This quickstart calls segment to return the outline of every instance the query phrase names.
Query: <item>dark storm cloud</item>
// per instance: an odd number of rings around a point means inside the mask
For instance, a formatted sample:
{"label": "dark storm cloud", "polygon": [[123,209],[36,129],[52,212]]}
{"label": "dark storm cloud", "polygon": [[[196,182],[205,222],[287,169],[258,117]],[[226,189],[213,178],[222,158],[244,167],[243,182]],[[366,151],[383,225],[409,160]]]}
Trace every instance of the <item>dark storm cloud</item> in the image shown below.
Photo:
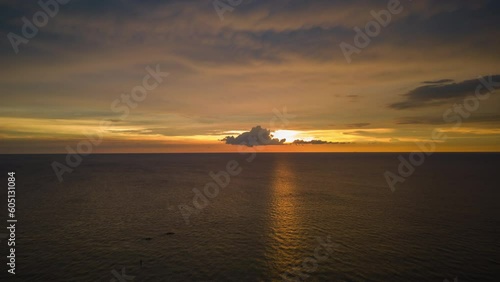
{"label": "dark storm cloud", "polygon": [[[418,87],[403,95],[406,99],[406,101],[390,104],[388,107],[399,110],[432,106],[439,105],[453,100],[459,98],[463,98],[470,95],[474,95],[478,86],[483,84],[480,79],[472,79],[456,83],[427,85]],[[482,77],[486,81],[492,81],[490,87],[494,87],[497,90],[500,85],[500,75],[494,75],[490,77]]]}
{"label": "dark storm cloud", "polygon": [[285,139],[280,140],[273,137],[270,130],[261,127],[261,126],[257,126],[252,128],[249,132],[245,132],[235,137],[233,136],[228,136],[221,140],[227,144],[234,145],[243,145],[251,147],[253,146],[270,145],[284,145]]}

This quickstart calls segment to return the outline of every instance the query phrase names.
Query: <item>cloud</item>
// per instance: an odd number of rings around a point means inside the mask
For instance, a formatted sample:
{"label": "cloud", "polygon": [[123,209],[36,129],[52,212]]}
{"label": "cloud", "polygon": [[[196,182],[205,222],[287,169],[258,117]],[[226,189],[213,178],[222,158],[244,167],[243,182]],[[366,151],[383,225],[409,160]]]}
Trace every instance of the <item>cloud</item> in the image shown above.
{"label": "cloud", "polygon": [[454,81],[455,80],[449,79],[440,79],[442,80],[430,81],[424,81],[421,83],[426,84],[435,84],[450,83]]}
{"label": "cloud", "polygon": [[354,128],[358,128],[365,127],[370,125],[370,123],[354,123],[350,124],[346,124],[347,127]]}
{"label": "cloud", "polygon": [[[413,125],[417,124],[428,125],[433,125],[448,124],[441,116],[434,117],[422,116],[417,117],[402,117],[397,119],[396,123],[402,125]],[[500,114],[485,113],[481,114],[478,113],[470,116],[467,120],[464,120],[464,122],[473,123],[493,123],[496,127],[496,123],[500,122]]]}
{"label": "cloud", "polygon": [[[458,83],[438,84],[434,84],[422,86],[416,88],[403,95],[406,97],[406,101],[395,103],[389,105],[390,108],[399,110],[432,106],[439,105],[458,98],[463,98],[475,93],[478,86],[483,84],[479,79],[470,79]],[[492,81],[490,87],[495,87],[497,90],[500,85],[500,75],[494,75],[490,77],[483,77],[483,79],[489,82]]]}
{"label": "cloud", "polygon": [[347,144],[351,144],[351,142],[333,142],[321,140],[313,140],[309,141],[299,140],[300,139],[293,141],[293,144],[298,145],[315,145],[332,144],[341,144],[339,145]]}
{"label": "cloud", "polygon": [[252,128],[249,132],[245,132],[235,137],[233,136],[228,136],[222,139],[226,144],[235,145],[243,145],[251,147],[253,146],[272,145],[284,145],[285,139],[281,139],[273,138],[271,131],[260,126],[257,126]]}

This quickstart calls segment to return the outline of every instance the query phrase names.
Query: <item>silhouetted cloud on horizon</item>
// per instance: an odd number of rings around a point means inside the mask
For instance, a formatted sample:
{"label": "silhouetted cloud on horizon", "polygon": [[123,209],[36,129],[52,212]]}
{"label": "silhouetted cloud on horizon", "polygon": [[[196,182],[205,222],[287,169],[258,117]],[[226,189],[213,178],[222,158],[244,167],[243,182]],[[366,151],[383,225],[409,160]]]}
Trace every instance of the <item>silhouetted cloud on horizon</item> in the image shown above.
{"label": "silhouetted cloud on horizon", "polygon": [[285,139],[281,139],[273,138],[271,131],[260,126],[256,126],[249,131],[241,134],[235,137],[233,136],[227,136],[221,140],[227,144],[234,145],[243,145],[251,147],[253,146],[274,145],[284,145]]}

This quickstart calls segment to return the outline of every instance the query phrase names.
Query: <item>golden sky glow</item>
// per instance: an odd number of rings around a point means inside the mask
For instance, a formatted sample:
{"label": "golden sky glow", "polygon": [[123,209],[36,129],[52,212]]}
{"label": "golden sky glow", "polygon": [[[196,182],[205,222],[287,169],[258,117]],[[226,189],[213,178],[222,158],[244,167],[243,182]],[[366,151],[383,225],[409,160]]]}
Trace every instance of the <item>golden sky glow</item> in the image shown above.
{"label": "golden sky glow", "polygon": [[[261,152],[317,152],[412,151],[418,149],[416,143],[431,141],[433,130],[440,130],[448,138],[436,141],[438,151],[500,151],[500,97],[497,83],[483,84],[478,77],[500,81],[499,46],[498,16],[491,12],[499,5],[493,1],[401,1],[404,8],[401,14],[393,15],[391,23],[348,63],[339,45],[343,42],[354,44],[354,26],[362,27],[374,17],[369,12],[384,9],[386,4],[363,1],[288,1],[243,3],[220,19],[210,2],[168,1],[157,3],[126,1],[110,10],[104,3],[71,2],[27,43],[19,45],[19,53],[15,53],[7,36],[10,31],[21,35],[22,17],[31,15],[38,9],[29,3],[17,4],[0,1],[5,9],[15,10],[0,21],[4,40],[1,47],[0,153],[66,153],[65,146],[72,146],[94,134],[102,136],[102,143],[94,148],[94,152],[238,152],[240,146],[227,144],[222,140],[228,136],[236,137],[259,125],[270,130],[273,138],[286,139],[284,145],[258,146]],[[143,100],[127,103],[123,97],[145,82],[153,85]],[[484,85],[477,105],[463,103],[474,95],[478,85]],[[150,72],[157,68],[170,74],[157,80]],[[284,110],[290,115],[285,124],[278,113]],[[292,144],[295,139],[305,141],[300,145]],[[110,126],[100,126],[106,119]]]}

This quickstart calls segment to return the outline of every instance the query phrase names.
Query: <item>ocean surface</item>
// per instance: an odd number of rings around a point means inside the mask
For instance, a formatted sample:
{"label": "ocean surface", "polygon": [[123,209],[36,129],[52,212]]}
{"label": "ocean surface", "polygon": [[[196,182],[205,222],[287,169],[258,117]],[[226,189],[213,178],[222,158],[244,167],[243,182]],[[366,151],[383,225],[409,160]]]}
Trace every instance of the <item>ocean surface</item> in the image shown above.
{"label": "ocean surface", "polygon": [[[7,215],[7,171],[16,171],[16,278],[7,273],[8,248],[5,239],[0,243],[1,265],[0,281],[279,281],[286,277],[291,281],[441,281],[500,281],[500,154],[435,154],[427,158],[404,183],[397,183],[395,193],[390,190],[384,176],[386,169],[397,173],[400,154],[307,154],[261,154],[253,156],[240,154],[167,154],[89,155],[72,172],[63,174],[63,182],[59,182],[51,166],[54,161],[64,163],[65,155],[0,155],[0,168],[2,183],[0,214],[5,230]],[[215,184],[209,173],[226,172],[219,174],[222,185]],[[208,183],[208,193],[202,192]]]}

